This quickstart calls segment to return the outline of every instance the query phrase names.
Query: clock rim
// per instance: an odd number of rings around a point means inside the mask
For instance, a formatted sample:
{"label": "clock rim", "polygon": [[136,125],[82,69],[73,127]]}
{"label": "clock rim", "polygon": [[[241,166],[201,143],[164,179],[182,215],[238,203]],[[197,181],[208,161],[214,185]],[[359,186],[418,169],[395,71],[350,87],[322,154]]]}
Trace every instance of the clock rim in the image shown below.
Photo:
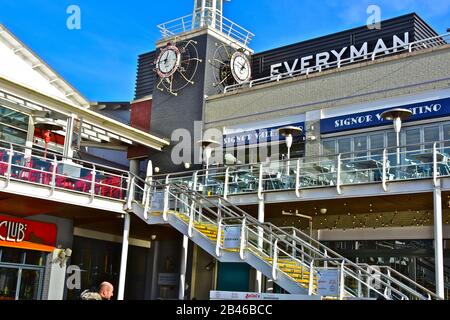
{"label": "clock rim", "polygon": [[[155,63],[156,65],[156,70],[159,77],[164,79],[167,78],[171,77],[177,70],[180,65],[181,61],[181,53],[179,49],[174,45],[169,45],[164,48],[161,51]],[[161,71],[159,64],[163,55],[168,51],[174,51],[176,55],[176,62],[174,66],[168,73]]]}
{"label": "clock rim", "polygon": [[[251,63],[248,57],[243,52],[237,51],[232,56],[230,60],[230,64],[231,70],[233,77],[238,84],[241,84],[247,82],[251,79],[252,73],[251,67]],[[234,67],[234,63],[237,57],[239,57],[239,56],[244,58],[245,59],[245,63],[248,65],[249,69],[249,74],[247,78],[243,80],[237,75],[235,70]]]}

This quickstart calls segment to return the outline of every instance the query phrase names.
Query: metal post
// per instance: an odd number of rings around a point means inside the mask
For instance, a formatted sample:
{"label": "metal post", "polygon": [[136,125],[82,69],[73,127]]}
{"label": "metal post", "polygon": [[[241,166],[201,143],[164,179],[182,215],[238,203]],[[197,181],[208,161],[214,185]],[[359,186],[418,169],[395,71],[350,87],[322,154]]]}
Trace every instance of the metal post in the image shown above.
{"label": "metal post", "polygon": [[[401,165],[400,164],[400,132],[397,132],[396,135],[397,151],[396,149],[397,155],[397,166]],[[398,167],[397,170],[399,169]]]}
{"label": "metal post", "polygon": [[387,154],[387,149],[384,149],[383,152],[383,159],[382,176],[382,186],[384,191],[386,192],[388,191],[387,186],[387,173],[388,175],[387,168],[387,161],[388,163]]}
{"label": "metal post", "polygon": [[314,271],[314,259],[312,259],[310,264],[309,273],[310,271],[309,280],[309,286],[308,295],[313,295],[313,291]]}
{"label": "metal post", "polygon": [[228,200],[229,186],[229,172],[230,168],[228,166],[226,169],[225,178],[223,196],[225,200]]}
{"label": "metal post", "polygon": [[185,236],[183,238],[182,250],[181,255],[180,274],[179,295],[179,300],[185,300],[186,277],[187,264],[188,252],[189,238]]}
{"label": "metal post", "polygon": [[166,183],[164,197],[164,202],[163,215],[163,219],[166,223],[168,221],[169,203],[170,186],[169,183],[169,174],[166,178]]}
{"label": "metal post", "polygon": [[259,170],[259,175],[258,192],[258,199],[263,199],[263,165],[261,162]]}
{"label": "metal post", "polygon": [[342,160],[341,162],[342,155],[340,154],[338,155],[337,164],[337,179],[336,184],[337,192],[340,196],[342,194],[341,183],[341,174]]}
{"label": "metal post", "polygon": [[124,300],[125,283],[126,277],[127,262],[128,254],[129,237],[130,227],[130,216],[129,214],[125,214],[123,234],[122,251],[121,255],[121,259],[119,279],[118,294],[117,299],[120,300]]}
{"label": "metal post", "polygon": [[339,289],[340,287],[339,294],[339,300],[343,300],[345,293],[345,279],[344,268],[345,260],[343,260],[341,264],[340,273],[340,284]]}
{"label": "metal post", "polygon": [[[263,200],[259,200],[258,205],[258,220],[261,224],[265,222],[265,207],[264,198],[263,196]],[[263,250],[264,242],[264,232],[262,228],[263,227],[258,227],[258,248],[261,252],[265,251]],[[262,291],[262,272],[257,270],[256,275],[256,292],[261,293]]]}
{"label": "metal post", "polygon": [[278,265],[278,239],[277,239],[274,244],[274,249],[272,265],[272,279],[275,281],[279,280],[278,279],[277,271]]}
{"label": "metal post", "polygon": [[301,196],[300,190],[301,186],[300,181],[300,167],[301,167],[300,163],[300,159],[298,159],[297,162],[295,186],[295,189],[297,198],[300,198]]}
{"label": "metal post", "polygon": [[442,205],[441,190],[440,186],[434,187],[434,235],[435,257],[436,283],[436,293],[439,297],[444,298],[444,271],[443,248],[442,211]]}
{"label": "metal post", "polygon": [[241,230],[240,245],[240,256],[241,260],[243,260],[245,259],[244,252],[245,254],[246,242],[246,238],[245,233],[246,235],[246,218],[244,218],[242,222]]}
{"label": "metal post", "polygon": [[217,236],[216,241],[216,256],[219,257],[221,256],[221,250],[220,252],[221,247],[222,231],[223,222],[223,218],[220,218],[218,224]]}
{"label": "metal post", "polygon": [[70,162],[73,157],[73,150],[72,146],[73,140],[73,134],[74,128],[75,116],[73,115],[67,119],[66,134],[64,142],[63,157],[63,161],[67,161]]}

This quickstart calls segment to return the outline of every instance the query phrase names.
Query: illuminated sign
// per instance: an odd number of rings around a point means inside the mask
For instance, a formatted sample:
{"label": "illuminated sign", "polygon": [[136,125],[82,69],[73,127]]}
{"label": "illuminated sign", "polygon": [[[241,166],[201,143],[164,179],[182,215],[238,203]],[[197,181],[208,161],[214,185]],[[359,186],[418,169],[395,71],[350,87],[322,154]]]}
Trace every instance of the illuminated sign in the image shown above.
{"label": "illuminated sign", "polygon": [[30,250],[46,251],[49,252],[53,250],[56,244],[57,230],[56,225],[34,221],[4,216],[0,216],[0,246],[19,248]]}
{"label": "illuminated sign", "polygon": [[[332,133],[365,128],[392,124],[392,121],[386,121],[381,118],[381,114],[392,108],[386,108],[377,110],[331,118],[321,120],[321,133],[323,134]],[[411,110],[412,116],[405,122],[409,122],[445,116],[450,116],[450,98],[443,99],[395,107],[396,108],[402,108]]]}

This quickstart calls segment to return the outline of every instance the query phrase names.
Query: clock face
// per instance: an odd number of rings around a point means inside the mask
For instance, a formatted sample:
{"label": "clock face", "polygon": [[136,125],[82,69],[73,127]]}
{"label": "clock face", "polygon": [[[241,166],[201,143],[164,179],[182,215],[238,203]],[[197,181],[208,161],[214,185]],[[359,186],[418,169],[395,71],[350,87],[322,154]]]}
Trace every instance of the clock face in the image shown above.
{"label": "clock face", "polygon": [[180,64],[181,56],[180,52],[177,47],[173,46],[168,46],[162,50],[157,59],[156,64],[156,70],[158,74],[161,78],[167,78],[173,75],[179,66]]}
{"label": "clock face", "polygon": [[240,84],[249,81],[251,77],[251,65],[249,60],[245,54],[239,51],[234,53],[231,59],[230,65],[233,76],[238,83]]}

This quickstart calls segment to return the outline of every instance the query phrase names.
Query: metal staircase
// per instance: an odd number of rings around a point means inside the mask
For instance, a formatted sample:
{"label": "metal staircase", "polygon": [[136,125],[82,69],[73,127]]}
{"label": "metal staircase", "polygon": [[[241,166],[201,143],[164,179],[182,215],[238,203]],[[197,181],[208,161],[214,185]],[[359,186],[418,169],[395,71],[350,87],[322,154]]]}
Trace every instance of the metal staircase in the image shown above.
{"label": "metal staircase", "polygon": [[286,290],[292,294],[319,295],[318,282],[322,273],[332,271],[339,272],[338,294],[335,298],[342,299],[428,300],[441,299],[429,290],[387,266],[373,266],[355,263],[347,259],[295,228],[280,228],[270,223],[262,223],[244,211],[219,196],[207,197],[192,189],[188,183],[154,181],[151,177],[146,181],[132,175],[126,206],[126,210],[135,214],[148,224],[169,224],[221,262],[240,262],[247,263]]}

